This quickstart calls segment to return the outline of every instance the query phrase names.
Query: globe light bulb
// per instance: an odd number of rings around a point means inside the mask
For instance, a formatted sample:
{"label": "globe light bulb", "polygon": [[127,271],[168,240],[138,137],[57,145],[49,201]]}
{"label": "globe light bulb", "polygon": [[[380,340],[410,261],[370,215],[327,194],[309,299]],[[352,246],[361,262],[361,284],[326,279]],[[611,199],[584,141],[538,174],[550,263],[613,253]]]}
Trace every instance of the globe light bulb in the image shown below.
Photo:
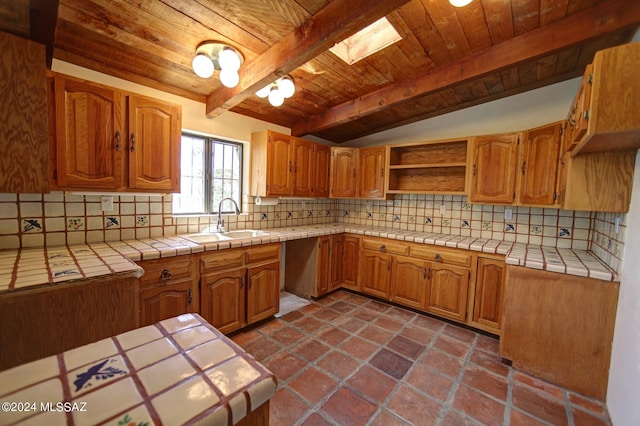
{"label": "globe light bulb", "polygon": [[472,0],[449,0],[450,3],[455,7],[463,7],[471,3]]}
{"label": "globe light bulb", "polygon": [[236,70],[224,68],[220,72],[220,81],[225,87],[232,88],[237,86],[239,82],[239,74]]}
{"label": "globe light bulb", "polygon": [[266,98],[270,93],[271,89],[271,85],[268,85],[263,88],[259,90],[255,93],[258,97],[262,98]]}
{"label": "globe light bulb", "polygon": [[283,76],[278,85],[279,90],[281,91],[284,98],[290,98],[295,92],[295,86],[293,80],[288,76]]}
{"label": "globe light bulb", "polygon": [[207,55],[200,53],[195,56],[192,61],[192,68],[195,74],[202,78],[208,78],[212,76],[214,72],[214,66],[213,62]]}
{"label": "globe light bulb", "polygon": [[230,48],[224,47],[220,53],[218,58],[220,66],[223,70],[229,69],[236,72],[240,69],[241,61],[240,56],[236,52],[236,51]]}
{"label": "globe light bulb", "polygon": [[276,85],[276,87],[272,89],[268,96],[269,103],[273,106],[278,107],[282,105],[284,101],[284,97],[278,88]]}

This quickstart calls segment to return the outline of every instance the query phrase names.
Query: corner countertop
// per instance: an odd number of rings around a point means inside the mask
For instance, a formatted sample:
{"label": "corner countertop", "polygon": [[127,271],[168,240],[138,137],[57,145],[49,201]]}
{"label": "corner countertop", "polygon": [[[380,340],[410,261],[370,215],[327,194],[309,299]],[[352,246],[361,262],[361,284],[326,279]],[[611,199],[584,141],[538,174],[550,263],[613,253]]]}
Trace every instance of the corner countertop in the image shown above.
{"label": "corner countertop", "polygon": [[0,372],[0,400],[4,403],[0,414],[0,424],[24,424],[71,425],[107,423],[114,424],[202,424],[223,425],[234,424],[274,396],[277,383],[274,375],[243,350],[196,314],[186,314],[109,338],[56,355]]}
{"label": "corner countertop", "polygon": [[74,282],[101,276],[119,274],[139,277],[145,272],[134,262],[196,253],[335,234],[344,232],[468,250],[486,253],[505,255],[505,260],[508,264],[611,281],[617,280],[616,274],[589,251],[539,246],[480,238],[399,230],[335,223],[304,226],[264,229],[262,236],[199,244],[183,236],[163,237],[135,240],[104,242],[70,246],[30,248],[0,251],[0,294],[15,291],[53,285],[64,282]]}

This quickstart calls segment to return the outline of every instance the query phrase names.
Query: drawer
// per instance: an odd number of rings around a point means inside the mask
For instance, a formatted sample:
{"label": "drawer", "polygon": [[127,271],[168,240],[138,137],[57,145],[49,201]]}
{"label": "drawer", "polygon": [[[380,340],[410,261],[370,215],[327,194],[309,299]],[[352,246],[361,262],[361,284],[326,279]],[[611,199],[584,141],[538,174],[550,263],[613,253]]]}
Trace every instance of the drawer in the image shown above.
{"label": "drawer", "polygon": [[202,254],[200,262],[201,272],[204,272],[209,270],[230,269],[244,266],[244,249],[233,249],[231,250],[221,250]]}
{"label": "drawer", "polygon": [[409,244],[407,243],[397,242],[393,240],[380,239],[362,238],[362,248],[370,250],[379,251],[385,253],[404,255],[409,255]]}
{"label": "drawer", "polygon": [[411,248],[411,256],[414,257],[434,262],[467,267],[471,267],[471,254],[466,253],[435,246],[421,245],[413,245]]}
{"label": "drawer", "polygon": [[269,244],[267,245],[263,245],[253,246],[246,249],[246,264],[252,264],[267,261],[278,261],[280,258],[280,254],[281,244]]}
{"label": "drawer", "polygon": [[142,261],[136,263],[143,268],[145,272],[139,279],[142,286],[158,284],[163,282],[167,283],[172,282],[178,279],[187,278],[192,278],[195,276],[194,265],[191,255],[187,255],[170,258],[166,258]]}

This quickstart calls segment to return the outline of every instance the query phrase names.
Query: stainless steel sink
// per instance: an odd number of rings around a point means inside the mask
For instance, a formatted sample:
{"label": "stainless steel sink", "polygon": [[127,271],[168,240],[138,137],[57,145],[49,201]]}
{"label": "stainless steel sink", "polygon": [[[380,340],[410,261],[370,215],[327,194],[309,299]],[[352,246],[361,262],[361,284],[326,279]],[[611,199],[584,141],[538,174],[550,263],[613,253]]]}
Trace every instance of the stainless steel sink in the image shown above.
{"label": "stainless steel sink", "polygon": [[198,243],[208,243],[220,241],[227,241],[236,239],[251,238],[265,236],[269,234],[263,231],[253,230],[236,230],[234,231],[230,231],[223,233],[218,232],[214,233],[208,233],[194,234],[186,235],[185,238]]}

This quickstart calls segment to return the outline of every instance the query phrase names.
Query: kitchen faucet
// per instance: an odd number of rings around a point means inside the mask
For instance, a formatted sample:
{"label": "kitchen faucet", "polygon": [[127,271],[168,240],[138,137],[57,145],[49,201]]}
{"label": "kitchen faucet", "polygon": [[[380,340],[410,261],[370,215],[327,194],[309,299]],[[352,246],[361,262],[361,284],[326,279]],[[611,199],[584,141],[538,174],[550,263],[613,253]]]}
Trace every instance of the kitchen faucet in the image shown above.
{"label": "kitchen faucet", "polygon": [[221,206],[224,201],[227,200],[231,201],[234,205],[235,211],[236,216],[240,214],[240,210],[237,204],[233,199],[229,197],[225,197],[219,202],[218,209],[218,214],[216,227],[216,231],[219,232],[223,233],[227,232],[224,225],[224,221],[221,217]]}

